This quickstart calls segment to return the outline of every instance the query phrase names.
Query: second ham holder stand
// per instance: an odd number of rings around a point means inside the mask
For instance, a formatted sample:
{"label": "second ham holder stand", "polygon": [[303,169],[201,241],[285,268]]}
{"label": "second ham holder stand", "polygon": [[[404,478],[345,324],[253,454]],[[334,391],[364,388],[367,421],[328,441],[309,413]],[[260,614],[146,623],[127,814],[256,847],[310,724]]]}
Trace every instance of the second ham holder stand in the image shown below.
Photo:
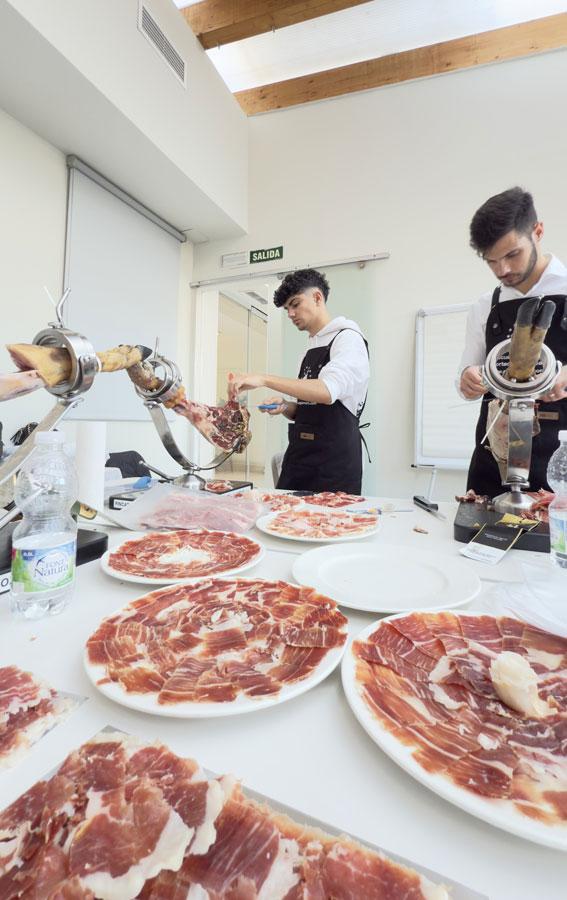
{"label": "second ham holder stand", "polygon": [[[495,525],[506,512],[517,516],[532,505],[534,498],[521,491],[529,489],[529,475],[531,460],[535,401],[552,389],[560,374],[561,364],[548,346],[543,343],[555,307],[552,301],[547,301],[542,296],[526,299],[519,310],[512,338],[499,343],[489,353],[482,371],[483,382],[493,396],[508,404],[508,451],[505,475],[502,480],[503,487],[510,488],[493,499],[491,508],[478,508],[475,503],[461,501],[454,522],[454,536],[457,541],[469,542],[482,525]],[[519,549],[549,552],[549,525],[540,521],[536,529],[522,533],[515,546]],[[518,357],[526,352],[534,357],[532,374],[522,381],[510,377],[508,371]]]}

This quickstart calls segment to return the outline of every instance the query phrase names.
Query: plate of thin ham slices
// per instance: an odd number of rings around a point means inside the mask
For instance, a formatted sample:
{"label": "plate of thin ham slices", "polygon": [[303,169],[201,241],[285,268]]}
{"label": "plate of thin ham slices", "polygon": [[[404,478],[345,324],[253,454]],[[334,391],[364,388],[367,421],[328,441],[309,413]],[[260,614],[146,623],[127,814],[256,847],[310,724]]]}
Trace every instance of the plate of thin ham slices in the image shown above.
{"label": "plate of thin ham slices", "polygon": [[343,654],[347,633],[347,622],[334,601],[311,589],[283,581],[235,577],[206,579],[172,585],[134,600],[103,621],[87,641],[84,660],[88,677],[103,694],[114,701],[140,711],[175,717],[200,717],[233,715],[260,709],[289,700],[317,685],[337,666]]}
{"label": "plate of thin ham slices", "polygon": [[249,569],[261,560],[265,552],[262,546],[244,535],[228,532],[201,529],[194,531],[185,530],[151,533],[135,533],[126,541],[106,551],[101,560],[101,566],[106,573],[122,580],[146,584],[169,584],[189,579],[215,575],[227,575],[242,572]]}
{"label": "plate of thin ham slices", "polygon": [[311,495],[305,497],[306,502],[310,505],[323,506],[329,508],[339,508],[348,506],[365,501],[365,497],[360,495],[350,494],[342,491],[334,492],[321,492]]}
{"label": "plate of thin ham slices", "polygon": [[499,828],[548,847],[567,850],[567,640],[515,619],[471,612],[441,611],[396,615],[374,622],[357,635],[345,653],[341,672],[346,697],[357,719],[377,745],[408,773],[449,802]]}
{"label": "plate of thin ham slices", "polygon": [[375,534],[379,528],[379,515],[360,512],[337,511],[326,508],[305,508],[284,510],[261,516],[256,523],[257,528],[267,534],[290,540],[320,542],[338,542],[348,540],[355,540]]}

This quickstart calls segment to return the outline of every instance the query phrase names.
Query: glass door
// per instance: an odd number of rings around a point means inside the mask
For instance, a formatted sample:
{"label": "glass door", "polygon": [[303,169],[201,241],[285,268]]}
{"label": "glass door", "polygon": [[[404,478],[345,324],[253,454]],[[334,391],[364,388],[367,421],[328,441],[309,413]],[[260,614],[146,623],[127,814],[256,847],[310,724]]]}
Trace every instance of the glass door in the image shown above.
{"label": "glass door", "polygon": [[[219,292],[218,299],[217,362],[217,403],[223,403],[226,395],[229,373],[250,372],[266,372],[266,360],[267,324],[265,315],[256,309],[242,304]],[[265,417],[257,408],[258,392],[240,395],[246,406],[251,398],[256,405],[250,408],[250,428],[254,437],[243,454],[234,454],[216,470],[219,476],[224,476],[232,480],[244,480],[262,484],[264,479],[265,463]]]}

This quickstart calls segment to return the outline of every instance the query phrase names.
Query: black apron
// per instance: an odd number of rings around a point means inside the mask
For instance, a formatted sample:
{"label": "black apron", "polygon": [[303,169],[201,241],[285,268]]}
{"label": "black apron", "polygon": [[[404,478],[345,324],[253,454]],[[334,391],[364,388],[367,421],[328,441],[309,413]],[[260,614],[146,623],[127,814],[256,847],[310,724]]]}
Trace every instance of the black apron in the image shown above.
{"label": "black apron", "polygon": [[[281,472],[277,485],[277,489],[343,492],[361,494],[362,468],[362,443],[359,428],[359,417],[350,412],[339,400],[329,405],[298,400],[295,421],[288,426],[289,443],[283,459]],[[329,362],[332,343],[341,332],[327,345],[308,350],[301,364],[299,378],[317,379],[322,369]],[[369,344],[363,339],[367,349]]]}
{"label": "black apron", "polygon": [[[538,419],[541,431],[533,437],[531,464],[529,475],[530,491],[549,490],[546,474],[549,458],[559,445],[558,431],[567,428],[567,399],[559,401],[538,404]],[[494,497],[504,491],[497,463],[490,450],[488,440],[481,446],[481,442],[486,432],[488,409],[488,403],[494,396],[489,393],[483,395],[475,438],[476,447],[472,456],[467,481],[467,489],[471,488],[477,493]],[[487,354],[498,344],[511,336],[519,308],[528,297],[516,298],[500,303],[499,299],[501,287],[497,287],[492,297],[491,307],[486,325],[486,350]],[[545,299],[553,300],[556,308],[544,342],[562,363],[567,363],[567,299],[565,295],[545,295]]]}

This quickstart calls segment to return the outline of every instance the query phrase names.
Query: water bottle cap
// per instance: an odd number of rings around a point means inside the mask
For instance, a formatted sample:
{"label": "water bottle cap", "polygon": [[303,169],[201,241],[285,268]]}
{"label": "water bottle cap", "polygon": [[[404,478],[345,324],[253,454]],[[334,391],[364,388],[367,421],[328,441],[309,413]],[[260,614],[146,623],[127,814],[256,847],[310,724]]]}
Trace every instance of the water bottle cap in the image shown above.
{"label": "water bottle cap", "polygon": [[560,442],[567,441],[567,430],[560,430],[558,434],[558,437]]}
{"label": "water bottle cap", "polygon": [[57,431],[48,431],[46,432],[40,432],[35,434],[35,445],[63,445],[66,440],[66,436],[64,432]]}

